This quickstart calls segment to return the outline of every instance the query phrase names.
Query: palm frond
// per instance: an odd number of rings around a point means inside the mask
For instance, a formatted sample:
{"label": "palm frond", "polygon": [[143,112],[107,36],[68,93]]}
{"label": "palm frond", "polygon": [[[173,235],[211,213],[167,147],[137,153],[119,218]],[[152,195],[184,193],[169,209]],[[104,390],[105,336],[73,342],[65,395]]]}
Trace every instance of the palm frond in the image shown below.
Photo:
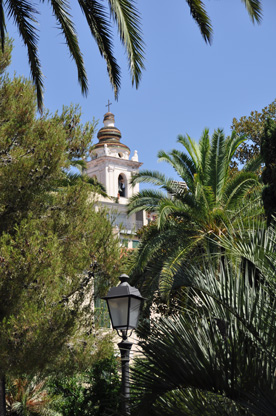
{"label": "palm frond", "polygon": [[204,214],[207,215],[205,214],[209,211],[210,213],[215,206],[216,204],[216,196],[211,186],[206,186],[199,182],[199,183],[196,184],[195,192],[196,196],[196,200],[198,205],[201,209],[202,219],[204,218]]}
{"label": "palm frond", "polygon": [[261,4],[260,0],[242,0],[243,4],[244,3],[247,10],[251,18],[253,23],[258,22],[256,23],[260,23],[262,16],[262,11]]}
{"label": "palm frond", "polygon": [[190,8],[190,11],[192,16],[197,23],[200,29],[200,31],[205,41],[206,42],[211,43],[213,30],[212,29],[211,22],[208,16],[204,7],[204,3],[200,0],[186,0],[187,3]]}
{"label": "palm frond", "polygon": [[30,1],[23,0],[19,2],[16,0],[11,0],[6,3],[9,18],[12,17],[17,27],[25,45],[27,47],[29,64],[30,64],[32,78],[34,82],[36,88],[37,94],[37,102],[39,110],[42,112],[43,98],[43,87],[41,66],[40,61],[38,55],[38,50],[37,46],[38,38],[37,30],[33,23],[37,24],[35,16],[38,12],[30,3]]}
{"label": "palm frond", "polygon": [[206,128],[203,132],[203,133],[200,139],[199,143],[201,158],[200,173],[201,177],[201,181],[203,182],[205,177],[208,170],[208,165],[210,148],[209,129]]}
{"label": "palm frond", "polygon": [[175,171],[180,177],[182,180],[186,182],[189,188],[192,186],[194,178],[194,174],[196,170],[192,161],[186,154],[175,149],[168,153],[162,150],[158,152],[158,162],[162,162],[164,161],[172,166]]}
{"label": "palm frond", "polygon": [[177,139],[177,142],[182,144],[188,153],[193,162],[195,167],[196,167],[197,169],[201,162],[201,156],[198,144],[187,134],[186,136],[179,135]]}
{"label": "palm frond", "polygon": [[68,0],[51,0],[51,3],[54,14],[60,26],[62,33],[63,33],[70,52],[76,64],[78,72],[78,80],[81,86],[82,93],[87,95],[88,87],[88,82],[86,72],[84,65],[82,54],[79,47],[78,38],[69,12],[70,8],[69,5]]}
{"label": "palm frond", "polygon": [[171,178],[168,178],[163,174],[157,171],[142,170],[138,174],[133,176],[131,180],[131,184],[134,185],[138,183],[150,183],[156,186],[158,186],[165,190],[170,191],[170,185],[175,181]]}
{"label": "palm frond", "polygon": [[105,9],[98,1],[94,0],[93,1],[87,0],[78,0],[80,7],[84,14],[92,35],[95,39],[101,54],[104,58],[107,64],[107,69],[109,76],[110,81],[115,93],[115,97],[117,97],[120,86],[120,69],[113,54],[113,46],[112,41],[111,26]]}
{"label": "palm frond", "polygon": [[159,206],[160,200],[166,200],[167,198],[165,194],[159,191],[151,190],[142,190],[142,191],[130,198],[130,199],[128,207],[128,214],[130,214],[144,210],[151,212],[157,211]]}
{"label": "palm frond", "polygon": [[225,185],[224,194],[224,203],[225,209],[233,210],[241,200],[247,195],[249,191],[256,187],[260,186],[256,173],[239,171],[232,179],[228,181],[229,182]]}
{"label": "palm frond", "polygon": [[216,199],[219,199],[222,188],[225,180],[226,180],[225,171],[224,167],[226,163],[225,156],[225,137],[223,132],[220,128],[213,133],[211,142],[210,155],[208,166],[208,172],[207,176],[208,176],[207,182],[209,186],[213,189],[214,195],[216,195]]}
{"label": "palm frond", "polygon": [[136,88],[138,87],[141,77],[142,71],[144,68],[144,44],[141,33],[140,24],[140,16],[134,4],[133,0],[109,0],[111,13],[114,19],[117,24],[121,40],[125,47],[128,55],[129,67],[132,77],[132,84],[135,84]]}
{"label": "palm frond", "polygon": [[185,244],[180,244],[175,246],[175,250],[167,257],[163,264],[162,268],[160,272],[159,285],[160,295],[167,300],[172,290],[178,289],[184,286],[182,279],[179,279],[178,271],[181,267],[183,263],[188,264],[190,263],[190,258],[189,256],[193,255],[193,259],[195,262],[195,256],[193,252],[204,240],[206,236],[202,233],[196,236],[196,233],[188,238]]}
{"label": "palm frond", "polygon": [[275,225],[273,224],[266,229],[264,225],[264,218],[255,218],[248,220],[246,224],[240,220],[235,222],[235,227],[229,223],[227,226],[227,233],[218,238],[219,243],[235,260],[240,258],[245,259],[255,266],[255,268],[259,270],[261,274],[266,276],[266,278],[272,281],[275,280],[274,273],[274,266],[276,262],[276,256],[275,252],[276,242],[276,238]]}
{"label": "palm frond", "polygon": [[185,207],[183,203],[177,200],[173,200],[168,198],[164,198],[159,201],[157,210],[156,210],[158,214],[157,220],[157,224],[160,229],[164,225],[165,225],[169,217],[173,215],[175,216],[179,213],[180,218],[185,211]]}
{"label": "palm frond", "polygon": [[2,54],[4,51],[5,39],[6,29],[5,16],[3,6],[3,1],[1,0],[0,5],[0,30],[1,42]]}
{"label": "palm frond", "polygon": [[260,391],[267,391],[275,405],[274,373],[276,362],[276,335],[274,329],[276,314],[276,301],[272,293],[273,287],[256,287],[252,282],[251,270],[247,269],[237,276],[237,269],[225,261],[221,266],[219,274],[213,266],[209,265],[202,270],[197,267],[181,269],[180,273],[186,273],[186,283],[192,287],[190,292],[191,306],[183,312],[168,318],[163,318],[152,324],[150,336],[146,340],[141,342],[144,357],[133,372],[135,398],[140,400],[138,414],[149,411],[171,392],[180,389],[184,394],[190,389],[218,395],[222,400],[227,399],[246,409],[249,395],[250,399],[249,404],[260,410]]}
{"label": "palm frond", "polygon": [[225,142],[226,152],[225,150],[227,161],[227,163],[229,167],[229,165],[237,149],[246,139],[246,137],[237,135],[235,131],[233,131],[231,135],[226,138]]}

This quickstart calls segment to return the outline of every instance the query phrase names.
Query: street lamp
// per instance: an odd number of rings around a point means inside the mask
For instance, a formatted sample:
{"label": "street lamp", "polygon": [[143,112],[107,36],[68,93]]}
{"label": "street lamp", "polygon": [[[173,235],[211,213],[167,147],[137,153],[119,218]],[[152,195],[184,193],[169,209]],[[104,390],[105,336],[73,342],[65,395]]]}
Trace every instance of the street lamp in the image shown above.
{"label": "street lamp", "polygon": [[129,361],[130,351],[133,344],[128,339],[128,331],[131,331],[130,336],[133,330],[137,328],[141,305],[144,298],[140,294],[139,290],[134,287],[130,286],[128,282],[129,276],[124,274],[119,277],[121,283],[116,287],[112,287],[104,298],[107,302],[109,312],[113,329],[115,329],[122,340],[118,345],[121,353],[122,375],[122,410],[125,415],[129,415],[129,399],[130,395],[129,388]]}

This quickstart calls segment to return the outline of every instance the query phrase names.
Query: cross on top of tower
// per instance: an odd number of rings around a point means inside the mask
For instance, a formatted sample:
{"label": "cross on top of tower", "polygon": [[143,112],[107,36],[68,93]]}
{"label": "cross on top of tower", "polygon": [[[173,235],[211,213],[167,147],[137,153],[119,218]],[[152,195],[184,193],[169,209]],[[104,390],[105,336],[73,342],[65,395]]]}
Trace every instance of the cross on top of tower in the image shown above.
{"label": "cross on top of tower", "polygon": [[105,106],[108,107],[108,112],[110,112],[110,105],[113,103],[109,102],[109,98],[108,100],[108,104]]}

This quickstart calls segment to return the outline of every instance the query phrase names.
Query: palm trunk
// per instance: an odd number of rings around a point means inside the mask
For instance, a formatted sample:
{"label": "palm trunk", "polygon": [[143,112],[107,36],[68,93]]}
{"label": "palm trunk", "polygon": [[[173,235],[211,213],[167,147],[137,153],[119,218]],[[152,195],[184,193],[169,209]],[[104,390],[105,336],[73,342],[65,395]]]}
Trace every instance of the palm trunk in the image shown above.
{"label": "palm trunk", "polygon": [[0,416],[6,416],[6,405],[5,394],[5,377],[6,376],[2,375],[0,377]]}

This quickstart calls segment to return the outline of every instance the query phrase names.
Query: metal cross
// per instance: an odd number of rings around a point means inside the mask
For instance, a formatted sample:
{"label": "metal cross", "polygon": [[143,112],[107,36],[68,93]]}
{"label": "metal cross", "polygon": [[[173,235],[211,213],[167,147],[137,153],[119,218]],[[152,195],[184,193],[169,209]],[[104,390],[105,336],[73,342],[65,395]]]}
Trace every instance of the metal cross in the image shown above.
{"label": "metal cross", "polygon": [[108,104],[105,106],[108,107],[108,112],[110,112],[110,105],[113,103],[109,102],[109,98],[108,100]]}

